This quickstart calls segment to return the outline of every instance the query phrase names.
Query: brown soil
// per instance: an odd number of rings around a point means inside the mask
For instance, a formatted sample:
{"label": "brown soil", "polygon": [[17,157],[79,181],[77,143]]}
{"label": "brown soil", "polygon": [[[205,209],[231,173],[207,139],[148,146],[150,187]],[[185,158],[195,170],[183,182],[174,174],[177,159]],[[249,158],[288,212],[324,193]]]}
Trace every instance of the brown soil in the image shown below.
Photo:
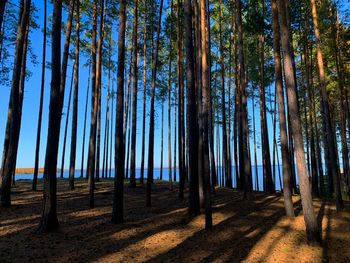
{"label": "brown soil", "polygon": [[9,208],[0,208],[0,262],[241,262],[350,262],[350,203],[346,202],[345,212],[336,215],[334,203],[315,200],[316,211],[323,230],[324,247],[309,247],[306,242],[303,218],[298,197],[294,197],[295,206],[298,216],[293,219],[284,216],[283,197],[279,195],[271,196],[256,192],[249,201],[242,200],[242,193],[226,189],[218,189],[213,199],[213,232],[204,231],[204,217],[200,216],[191,219],[187,217],[186,202],[178,200],[176,189],[170,193],[166,184],[158,181],[153,187],[152,196],[153,208],[145,208],[145,187],[138,187],[134,189],[125,186],[125,225],[114,225],[110,222],[112,202],[112,181],[104,181],[96,184],[95,209],[88,208],[88,191],[86,182],[78,179],[76,191],[68,191],[68,181],[58,180],[58,210],[61,229],[56,233],[40,235],[35,233],[39,221],[42,203],[42,191],[34,193],[30,190],[30,181],[18,181],[13,190],[13,206]]}

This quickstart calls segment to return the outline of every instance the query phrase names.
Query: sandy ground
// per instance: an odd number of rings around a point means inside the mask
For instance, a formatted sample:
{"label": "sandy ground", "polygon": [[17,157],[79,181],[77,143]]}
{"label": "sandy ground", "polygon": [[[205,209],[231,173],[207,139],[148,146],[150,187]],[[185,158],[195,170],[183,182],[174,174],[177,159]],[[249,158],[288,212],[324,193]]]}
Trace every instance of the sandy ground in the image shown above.
{"label": "sandy ground", "polygon": [[42,192],[33,193],[30,189],[30,181],[19,181],[13,189],[13,206],[9,208],[0,208],[0,262],[243,262],[350,262],[350,203],[346,202],[345,212],[336,215],[334,204],[315,200],[315,208],[323,230],[324,247],[309,247],[306,243],[304,224],[299,198],[294,197],[296,211],[298,215],[294,220],[284,216],[283,197],[279,195],[270,196],[255,192],[251,201],[242,201],[242,193],[226,189],[218,189],[213,199],[213,232],[204,231],[204,217],[187,218],[186,201],[178,201],[176,187],[172,193],[165,183],[158,182],[154,185],[152,198],[153,208],[145,208],[145,188],[140,186],[134,189],[125,186],[125,214],[126,224],[116,226],[111,223],[112,191],[113,181],[98,182],[96,186],[96,206],[93,210],[88,208],[88,190],[85,180],[79,180],[75,191],[68,191],[68,181],[58,180],[58,207],[60,230],[56,233],[40,235],[35,233],[39,221],[42,202]]}

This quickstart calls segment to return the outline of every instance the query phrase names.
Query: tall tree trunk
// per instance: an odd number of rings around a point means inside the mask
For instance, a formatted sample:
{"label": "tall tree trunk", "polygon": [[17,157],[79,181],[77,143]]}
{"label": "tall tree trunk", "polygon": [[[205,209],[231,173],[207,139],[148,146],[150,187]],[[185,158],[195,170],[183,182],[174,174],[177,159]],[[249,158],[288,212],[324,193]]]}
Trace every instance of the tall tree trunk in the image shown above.
{"label": "tall tree trunk", "polygon": [[90,132],[89,141],[88,160],[87,175],[88,179],[89,191],[89,203],[90,207],[94,207],[94,197],[95,179],[95,175],[96,143],[97,120],[98,100],[98,87],[96,84],[97,77],[96,70],[97,72],[96,53],[96,48],[97,14],[97,0],[94,0],[93,8],[92,41],[92,94],[91,113]]}
{"label": "tall tree trunk", "polygon": [[237,41],[238,51],[239,84],[239,88],[240,108],[240,130],[241,136],[239,144],[240,150],[240,155],[239,159],[240,163],[240,173],[242,182],[244,186],[244,198],[247,198],[248,193],[252,191],[251,167],[248,148],[248,142],[249,138],[248,133],[248,127],[247,104],[247,93],[246,89],[247,83],[245,65],[243,47],[244,49],[243,42],[242,10],[241,0],[237,0],[236,13],[237,11],[237,25],[238,37]]}
{"label": "tall tree trunk", "polygon": [[[0,206],[11,206],[11,186],[12,176],[15,169],[17,154],[19,135],[21,115],[21,87],[20,83],[21,75],[23,72],[23,56],[25,53],[25,46],[30,16],[30,11],[31,1],[27,0],[21,4],[20,11],[19,21],[17,29],[16,47],[15,54],[14,65],[8,111],[8,115],[5,133],[4,145],[0,178],[1,184],[1,195]],[[22,95],[23,97],[23,90]]]}
{"label": "tall tree trunk", "polygon": [[202,65],[202,82],[203,108],[201,117],[203,122],[203,172],[202,174],[204,186],[205,214],[205,228],[211,231],[212,227],[212,210],[211,205],[210,182],[210,177],[209,154],[209,133],[208,129],[211,127],[208,124],[209,117],[210,97],[210,89],[209,72],[207,56],[208,52],[208,38],[207,34],[208,30],[208,26],[206,16],[206,0],[201,0],[200,5],[200,17],[201,35]]}
{"label": "tall tree trunk", "polygon": [[164,136],[164,100],[162,101],[161,118],[161,153],[160,170],[160,175],[159,179],[162,180],[163,180],[163,154]]}
{"label": "tall tree trunk", "polygon": [[160,40],[161,25],[163,9],[163,0],[161,0],[160,5],[158,23],[157,29],[156,48],[152,68],[152,86],[151,95],[150,122],[149,135],[148,156],[147,179],[146,206],[151,207],[151,185],[153,182],[154,157],[154,140],[155,110],[155,95],[156,81],[159,50]]}
{"label": "tall tree trunk", "polygon": [[[82,141],[82,148],[81,163],[81,167],[80,178],[83,178],[84,165],[85,149],[85,145],[86,127],[87,115],[88,109],[87,111],[88,103],[89,94],[91,75],[91,63],[89,64],[88,83],[86,93],[85,107],[84,116],[83,136]],[[92,87],[94,86],[92,85],[91,85]]]}
{"label": "tall tree trunk", "polygon": [[140,183],[143,184],[144,182],[144,169],[145,143],[146,115],[147,92],[147,28],[146,19],[145,17],[144,31],[144,35],[143,56],[143,89],[144,87],[143,94],[143,110],[142,131],[142,141],[141,158],[140,179]]}
{"label": "tall tree trunk", "polygon": [[[177,153],[176,155],[177,149],[177,132],[176,134],[177,128],[177,107],[175,103],[174,108],[174,141],[174,170],[173,179],[175,183],[177,180]],[[176,92],[174,92],[175,96],[175,101],[177,101],[176,96]]]}
{"label": "tall tree trunk", "polygon": [[[69,49],[71,38],[72,25],[74,9],[75,2],[74,0],[70,0],[69,5],[69,9],[66,26],[65,39],[63,54],[62,63],[61,77],[60,88],[60,111],[62,116],[62,111],[64,103],[66,80],[67,69],[68,65],[69,53]],[[61,115],[59,119],[60,121],[61,119]]]}
{"label": "tall tree trunk", "polygon": [[[267,124],[266,104],[265,89],[265,39],[264,32],[258,36],[259,67],[260,82],[259,85],[260,109],[261,126],[262,148],[263,173],[264,179],[264,187],[265,185],[264,191],[271,193],[275,193],[275,187],[274,182],[272,177],[271,162],[269,140]],[[263,18],[265,15],[265,4],[264,0],[262,2],[263,8],[262,12]]]}
{"label": "tall tree trunk", "polygon": [[222,125],[223,147],[223,152],[222,156],[223,160],[223,168],[225,176],[225,186],[229,188],[232,188],[232,180],[229,176],[229,168],[227,148],[228,140],[227,141],[226,114],[226,110],[225,87],[225,77],[224,56],[224,52],[222,36],[222,0],[220,0],[219,8],[220,6],[219,15],[220,19],[219,20],[219,36],[220,62],[221,84],[221,93],[222,99],[221,97],[222,103],[221,102],[222,120]]}
{"label": "tall tree trunk", "polygon": [[135,173],[136,167],[136,142],[137,108],[137,102],[138,80],[138,0],[135,0],[134,18],[133,41],[133,65],[134,77],[133,84],[132,107],[132,123],[131,152],[130,175],[130,183],[131,187],[136,187],[136,171]]}
{"label": "tall tree trunk", "polygon": [[60,178],[63,178],[64,172],[65,155],[66,147],[67,136],[69,121],[70,110],[71,100],[72,91],[73,87],[73,82],[74,70],[73,68],[71,79],[69,95],[68,102],[68,106],[66,116],[65,126],[64,133],[63,148],[62,152],[61,165],[60,174]]}
{"label": "tall tree trunk", "polygon": [[[200,213],[199,201],[198,180],[198,140],[196,113],[196,96],[195,87],[194,56],[194,50],[192,34],[192,11],[191,0],[185,0],[184,5],[184,13],[186,58],[186,71],[187,89],[186,93],[187,99],[187,106],[186,110],[187,114],[187,124],[189,143],[189,214],[196,215]],[[179,156],[182,155],[179,147]],[[180,176],[180,185],[181,183],[181,174]]]}
{"label": "tall tree trunk", "polygon": [[126,0],[121,0],[120,5],[119,17],[118,44],[118,58],[117,81],[117,102],[116,111],[115,154],[115,167],[114,190],[113,203],[112,222],[116,224],[123,223],[124,219],[123,213],[124,207],[124,181],[125,147],[123,132],[124,91],[124,80],[125,58],[125,42],[126,20]]}
{"label": "tall tree trunk", "polygon": [[43,108],[43,104],[45,85],[45,76],[46,62],[46,58],[47,26],[47,0],[44,0],[44,16],[43,37],[42,65],[41,80],[40,98],[39,107],[39,111],[38,120],[37,131],[36,142],[35,157],[34,172],[32,186],[32,190],[35,191],[37,190],[37,183],[39,164],[39,156],[41,137],[42,116]]}
{"label": "tall tree trunk", "polygon": [[54,0],[54,5],[52,21],[52,36],[51,75],[51,81],[50,104],[48,132],[46,151],[44,173],[43,204],[42,214],[39,226],[39,232],[48,232],[56,230],[59,226],[57,215],[57,160],[60,129],[60,123],[56,120],[59,120],[61,112],[60,103],[60,88],[61,66],[61,35],[62,1],[58,0]]}
{"label": "tall tree trunk", "polygon": [[255,171],[254,169],[255,175],[256,187],[256,191],[259,191],[259,180],[257,160],[257,149],[256,136],[255,119],[255,108],[254,93],[252,96],[252,109],[253,121],[253,128],[254,146],[254,165]]}
{"label": "tall tree trunk", "polygon": [[294,149],[296,156],[300,191],[306,229],[307,239],[310,243],[321,243],[321,238],[318,225],[316,218],[312,201],[310,186],[308,178],[304,153],[303,141],[301,127],[298,105],[297,101],[296,82],[293,66],[291,55],[291,44],[289,40],[290,29],[287,24],[286,14],[287,12],[283,1],[279,0],[278,8],[281,19],[280,18],[281,36],[281,41],[284,52],[283,55],[284,66],[287,91],[289,112],[291,117],[292,133],[295,144]]}
{"label": "tall tree trunk", "polygon": [[283,190],[284,200],[286,215],[290,217],[294,217],[294,213],[292,197],[291,176],[291,165],[289,156],[289,152],[287,130],[285,107],[284,94],[283,88],[282,65],[281,61],[280,38],[279,15],[277,1],[279,0],[271,0],[272,11],[273,25],[273,34],[274,58],[275,82],[277,94],[278,104],[279,125],[280,131],[281,150],[282,158],[283,180]]}
{"label": "tall tree trunk", "polygon": [[182,0],[178,0],[177,11],[177,43],[178,55],[177,59],[178,69],[178,87],[179,85],[178,94],[178,149],[179,185],[179,198],[182,199],[184,198],[184,184],[185,178],[184,171],[185,173],[183,162],[184,162],[183,158],[184,144],[183,132],[184,120],[183,109],[184,105],[183,102],[184,94],[183,57],[183,28],[181,16],[181,11],[183,7]]}
{"label": "tall tree trunk", "polygon": [[335,137],[334,132],[332,127],[331,118],[330,108],[328,95],[326,87],[326,83],[324,69],[323,56],[322,52],[320,30],[319,30],[317,13],[316,4],[315,0],[311,0],[312,14],[313,26],[315,34],[316,39],[316,43],[317,59],[319,75],[320,79],[321,99],[323,106],[323,115],[324,121],[327,140],[325,147],[329,149],[329,161],[330,167],[328,167],[328,177],[332,176],[334,187],[336,199],[336,205],[337,211],[343,210],[343,202],[341,194],[340,184],[339,177],[339,169],[337,161],[337,148],[335,144]]}
{"label": "tall tree trunk", "polygon": [[[172,79],[172,38],[173,36],[171,31],[170,33],[169,47],[168,70],[168,165],[169,185],[169,189],[171,190],[173,189],[172,174],[172,166],[171,145],[171,99]],[[171,2],[171,9],[170,14],[172,17],[173,13],[173,0]],[[172,24],[170,24],[170,27],[172,27]],[[176,169],[176,167],[173,168]]]}
{"label": "tall tree trunk", "polygon": [[70,158],[69,181],[70,189],[73,190],[74,188],[75,164],[76,160],[76,147],[77,133],[78,111],[78,100],[79,78],[79,63],[80,41],[80,0],[77,0],[76,5],[76,42],[75,53],[74,76],[74,90],[73,109],[72,124],[71,143]]}

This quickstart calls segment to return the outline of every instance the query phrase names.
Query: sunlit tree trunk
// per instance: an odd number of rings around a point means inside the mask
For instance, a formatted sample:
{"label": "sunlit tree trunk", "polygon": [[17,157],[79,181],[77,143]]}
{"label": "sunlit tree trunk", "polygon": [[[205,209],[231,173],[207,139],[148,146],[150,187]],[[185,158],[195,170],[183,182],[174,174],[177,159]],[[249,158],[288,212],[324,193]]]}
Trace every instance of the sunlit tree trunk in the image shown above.
{"label": "sunlit tree trunk", "polygon": [[292,59],[290,55],[291,51],[291,44],[289,40],[289,27],[287,24],[286,13],[287,13],[285,5],[282,0],[278,0],[278,8],[280,16],[281,40],[283,51],[283,58],[285,74],[285,78],[287,91],[289,112],[291,119],[291,125],[293,126],[292,133],[295,144],[294,149],[296,155],[296,159],[301,197],[303,211],[306,228],[307,240],[311,243],[321,243],[321,238],[318,225],[315,214],[312,200],[310,184],[308,178],[304,153],[303,141],[301,127],[297,98],[296,85],[295,80],[296,82],[293,66]]}
{"label": "sunlit tree trunk", "polygon": [[291,178],[291,166],[289,154],[286,117],[285,108],[284,93],[283,88],[282,65],[281,61],[280,38],[279,15],[277,3],[278,0],[271,0],[272,11],[273,25],[273,35],[274,56],[275,82],[277,94],[278,104],[279,125],[280,131],[281,150],[282,158],[283,180],[283,190],[284,200],[286,215],[290,217],[294,217],[294,213],[292,197]]}
{"label": "sunlit tree trunk", "polygon": [[341,194],[339,175],[339,169],[337,159],[337,148],[335,144],[335,137],[331,121],[331,115],[328,95],[326,87],[325,73],[324,70],[323,56],[321,44],[321,39],[320,32],[318,24],[318,19],[315,0],[311,0],[312,14],[313,26],[315,34],[316,40],[317,61],[320,80],[320,85],[321,99],[323,106],[323,115],[327,141],[325,141],[325,148],[329,148],[329,160],[328,175],[330,177],[332,176],[334,187],[336,199],[336,203],[337,211],[343,210],[343,202]]}
{"label": "sunlit tree trunk", "polygon": [[134,75],[133,84],[132,107],[132,121],[131,150],[130,173],[130,183],[131,187],[136,187],[136,136],[137,114],[137,103],[138,81],[138,0],[135,0],[134,17],[133,41],[133,71]]}

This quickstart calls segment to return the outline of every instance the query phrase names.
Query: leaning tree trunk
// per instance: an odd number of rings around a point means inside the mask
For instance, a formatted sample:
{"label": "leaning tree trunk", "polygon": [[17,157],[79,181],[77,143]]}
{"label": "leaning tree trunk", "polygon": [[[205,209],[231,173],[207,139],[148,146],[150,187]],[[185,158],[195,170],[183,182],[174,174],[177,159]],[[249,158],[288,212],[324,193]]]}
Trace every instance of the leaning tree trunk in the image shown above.
{"label": "leaning tree trunk", "polygon": [[21,114],[20,103],[21,105],[20,82],[23,65],[23,55],[25,52],[25,47],[26,35],[29,23],[31,1],[27,0],[20,8],[20,18],[17,29],[16,47],[14,65],[12,80],[7,122],[5,133],[4,145],[0,178],[1,182],[1,195],[0,206],[11,206],[11,188],[12,176],[15,169],[17,154]]}
{"label": "leaning tree trunk", "polygon": [[60,118],[61,111],[60,106],[60,85],[61,63],[60,59],[61,51],[61,30],[62,8],[62,1],[58,0],[54,0],[54,5],[52,21],[52,41],[51,70],[52,74],[51,79],[50,105],[47,143],[46,150],[44,173],[43,204],[42,214],[39,226],[39,232],[48,232],[56,230],[59,226],[57,215],[57,180],[56,176],[57,170],[57,160],[60,129],[60,125],[58,121]]}
{"label": "leaning tree trunk", "polygon": [[286,13],[286,8],[284,3],[282,0],[278,0],[278,7],[280,16],[281,38],[282,47],[284,51],[283,56],[286,83],[288,100],[288,106],[291,119],[292,131],[292,135],[295,143],[294,145],[294,149],[296,156],[300,191],[306,229],[307,239],[310,243],[321,243],[321,238],[318,225],[315,214],[312,200],[310,184],[308,178],[305,159],[300,117],[298,107],[296,87],[296,81],[294,72],[292,59],[290,55],[291,53],[291,44],[289,40],[290,29],[287,24]]}
{"label": "leaning tree trunk", "polygon": [[278,11],[277,0],[272,0],[271,3],[272,8],[273,28],[274,40],[273,38],[274,51],[275,83],[277,92],[278,106],[279,123],[280,133],[281,149],[282,157],[283,181],[283,190],[284,200],[286,215],[290,217],[294,217],[294,211],[292,198],[291,177],[291,165],[289,155],[287,128],[285,108],[284,94],[283,87],[282,66],[281,61],[280,38],[279,15]]}
{"label": "leaning tree trunk", "polygon": [[43,104],[45,85],[45,76],[46,62],[46,58],[47,26],[47,0],[44,0],[44,18],[43,39],[43,44],[42,63],[41,86],[40,93],[39,112],[37,130],[36,142],[35,157],[34,172],[32,186],[32,190],[35,191],[37,190],[37,183],[39,164],[39,153],[40,149],[41,133],[42,120]]}
{"label": "leaning tree trunk", "polygon": [[69,122],[70,108],[71,103],[71,99],[73,84],[74,69],[73,68],[72,74],[70,88],[68,102],[68,106],[66,116],[65,128],[64,133],[63,146],[61,162],[60,177],[61,178],[63,178],[64,172],[65,155],[66,147],[67,135]]}
{"label": "leaning tree trunk", "polygon": [[79,63],[80,41],[80,0],[77,0],[76,7],[76,42],[75,53],[74,76],[74,91],[73,108],[72,125],[71,142],[70,157],[69,180],[69,186],[72,191],[74,188],[75,164],[76,160],[77,129],[78,117],[78,100],[79,78]]}
{"label": "leaning tree trunk", "polygon": [[161,25],[163,9],[163,0],[161,0],[160,5],[158,23],[157,31],[156,48],[154,55],[154,58],[152,68],[152,87],[151,94],[150,117],[149,139],[148,152],[148,156],[147,179],[146,203],[146,206],[151,207],[151,186],[153,182],[154,157],[154,137],[155,115],[155,94],[156,82],[157,70],[160,41],[160,37]]}
{"label": "leaning tree trunk", "polygon": [[124,201],[123,199],[124,195],[124,180],[125,148],[123,132],[124,90],[124,80],[125,58],[125,42],[126,20],[126,0],[121,0],[120,5],[119,17],[118,44],[118,58],[117,81],[117,95],[116,118],[116,130],[115,135],[116,139],[115,144],[115,171],[114,186],[113,203],[112,222],[116,224],[123,223],[124,219],[123,215]]}
{"label": "leaning tree trunk", "polygon": [[323,57],[321,45],[321,39],[320,32],[318,24],[318,19],[315,0],[311,0],[312,13],[313,27],[315,32],[316,42],[317,59],[320,81],[321,96],[321,100],[323,105],[323,115],[327,140],[327,145],[325,147],[329,148],[330,167],[328,167],[328,175],[330,178],[330,172],[332,175],[336,199],[336,205],[337,211],[342,210],[344,206],[341,194],[340,184],[339,177],[339,170],[337,156],[337,148],[335,144],[334,145],[335,139],[334,131],[332,127],[331,118],[330,108],[328,94],[326,88],[326,84],[324,68]]}

